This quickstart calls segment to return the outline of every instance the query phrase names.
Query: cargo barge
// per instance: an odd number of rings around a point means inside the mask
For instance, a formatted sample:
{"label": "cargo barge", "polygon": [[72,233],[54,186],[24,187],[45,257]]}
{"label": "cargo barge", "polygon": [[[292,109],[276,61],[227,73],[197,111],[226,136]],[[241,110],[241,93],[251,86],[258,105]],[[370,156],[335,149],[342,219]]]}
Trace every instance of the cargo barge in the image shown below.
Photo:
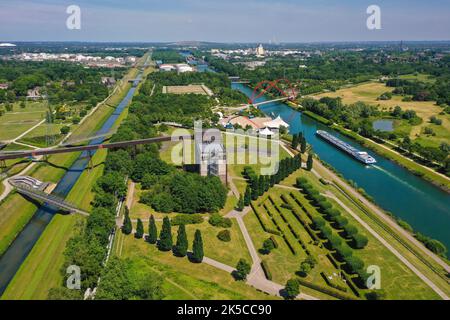
{"label": "cargo barge", "polygon": [[315,131],[318,136],[345,152],[352,156],[359,161],[365,164],[373,164],[377,161],[365,151],[361,151],[355,148],[327,132],[322,130]]}

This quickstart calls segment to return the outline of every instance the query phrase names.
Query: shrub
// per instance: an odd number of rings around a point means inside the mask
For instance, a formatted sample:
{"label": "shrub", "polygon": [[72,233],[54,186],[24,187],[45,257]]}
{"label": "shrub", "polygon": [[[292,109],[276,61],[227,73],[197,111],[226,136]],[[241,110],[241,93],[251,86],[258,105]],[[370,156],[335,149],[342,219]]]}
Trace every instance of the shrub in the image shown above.
{"label": "shrub", "polygon": [[349,256],[345,258],[345,261],[348,267],[350,272],[355,273],[356,273],[360,270],[362,270],[364,266],[364,262],[359,258],[354,256]]}
{"label": "shrub", "polygon": [[345,232],[348,237],[352,237],[354,235],[358,232],[358,230],[355,226],[351,224],[347,224],[347,225],[343,227]]}
{"label": "shrub", "polygon": [[352,236],[354,237],[353,238],[354,242],[356,248],[360,249],[365,247],[368,243],[368,238],[365,236],[360,234],[356,234]]}
{"label": "shrub", "polygon": [[287,281],[284,292],[285,292],[285,298],[289,300],[295,299],[300,293],[300,291],[299,282],[295,279],[291,279]]}
{"label": "shrub", "polygon": [[303,262],[301,263],[299,272],[302,277],[306,277],[311,270],[312,268],[310,264],[305,262]]}
{"label": "shrub", "polygon": [[337,224],[338,226],[342,228],[346,226],[348,223],[348,219],[342,216],[338,216],[333,219]]}
{"label": "shrub", "polygon": [[322,229],[321,227],[321,232],[324,237],[328,239],[331,237],[332,233],[332,231],[330,227],[326,226],[325,225]]}
{"label": "shrub", "polygon": [[332,208],[328,208],[330,209],[325,210],[325,212],[324,212],[327,216],[329,219],[333,220],[338,217],[339,217],[341,213],[340,212],[338,209]]}
{"label": "shrub", "polygon": [[317,203],[317,204],[321,210],[325,211],[332,208],[332,204],[329,202],[325,200],[326,201],[321,201]]}
{"label": "shrub", "polygon": [[343,258],[350,256],[352,256],[353,252],[351,248],[344,242],[344,243],[335,248],[339,255]]}
{"label": "shrub", "polygon": [[70,127],[68,126],[64,126],[60,128],[60,133],[64,135],[69,133],[70,131]]}
{"label": "shrub", "polygon": [[236,267],[236,269],[234,273],[235,278],[238,280],[245,280],[248,274],[250,273],[251,269],[251,265],[244,259],[240,259]]}
{"label": "shrub", "polygon": [[330,243],[333,248],[335,248],[339,247],[342,243],[342,238],[340,236],[336,235],[332,235],[329,239]]}
{"label": "shrub", "polygon": [[317,216],[315,217],[312,218],[312,219],[314,226],[316,229],[320,229],[326,225],[326,221],[321,217]]}
{"label": "shrub", "polygon": [[265,254],[268,254],[276,247],[270,237],[263,242],[263,248],[262,246],[261,252]]}
{"label": "shrub", "polygon": [[209,221],[210,224],[216,227],[226,228],[230,228],[232,226],[232,222],[231,219],[223,217],[219,214],[217,213],[215,213],[210,216]]}
{"label": "shrub", "polygon": [[229,230],[223,230],[221,231],[217,234],[217,238],[222,241],[226,242],[230,242],[231,240],[231,236]]}

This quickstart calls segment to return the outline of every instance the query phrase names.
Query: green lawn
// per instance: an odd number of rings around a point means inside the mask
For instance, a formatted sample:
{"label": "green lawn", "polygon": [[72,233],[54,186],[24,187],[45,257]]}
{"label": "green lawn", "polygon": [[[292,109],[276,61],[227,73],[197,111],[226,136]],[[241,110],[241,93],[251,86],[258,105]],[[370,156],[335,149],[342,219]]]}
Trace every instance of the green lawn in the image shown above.
{"label": "green lawn", "polygon": [[29,129],[44,119],[47,108],[45,102],[28,102],[25,108],[21,108],[18,102],[13,104],[13,110],[7,112],[2,116],[0,116],[0,140],[9,140],[15,138],[25,131]]}
{"label": "green lawn", "polygon": [[167,290],[165,299],[170,300],[176,299],[221,300],[229,299],[236,300],[248,299],[252,300],[257,299],[273,299],[275,298],[262,293],[240,281],[235,281],[231,275],[219,269],[217,269],[204,263],[198,264],[191,263],[187,258],[180,258],[176,257],[170,252],[159,252],[156,247],[142,240],[138,240],[131,236],[124,236],[121,232],[116,239],[121,249],[121,258],[129,258],[133,261],[140,261],[140,270],[144,272],[156,272],[164,277],[164,289]]}

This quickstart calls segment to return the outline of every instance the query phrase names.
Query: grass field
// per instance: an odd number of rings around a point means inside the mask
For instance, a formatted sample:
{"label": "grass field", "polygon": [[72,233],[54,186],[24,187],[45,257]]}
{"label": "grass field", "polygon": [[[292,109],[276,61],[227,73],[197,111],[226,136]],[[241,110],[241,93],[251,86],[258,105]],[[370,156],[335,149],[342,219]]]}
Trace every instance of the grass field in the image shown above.
{"label": "grass field", "polygon": [[203,300],[207,300],[216,299],[220,300],[229,299],[235,300],[248,299],[275,299],[263,293],[262,293],[240,281],[235,281],[231,275],[224,271],[215,268],[204,263],[198,264],[191,263],[187,258],[180,258],[173,256],[171,252],[161,252],[157,250],[155,246],[149,244],[143,240],[138,240],[131,236],[125,236],[119,232],[116,241],[116,248],[120,247],[121,254],[118,255],[122,258],[130,258],[133,262],[137,261],[140,265],[140,270],[144,272],[155,272],[161,275],[164,279],[165,299],[170,300],[184,299]]}
{"label": "grass field", "polygon": [[27,102],[26,106],[25,108],[21,108],[18,102],[13,104],[13,110],[7,112],[2,116],[0,116],[0,140],[10,140],[15,138],[25,131],[29,129],[44,119],[47,108],[46,104],[43,102]]}
{"label": "grass field", "polygon": [[[450,140],[450,115],[440,115],[442,108],[431,101],[414,101],[406,102],[402,101],[403,96],[393,95],[392,100],[376,100],[380,95],[386,92],[391,92],[395,88],[386,87],[385,84],[377,82],[371,82],[339,90],[335,92],[329,92],[313,96],[317,98],[326,97],[341,97],[345,104],[352,104],[359,101],[372,105],[378,106],[382,110],[387,111],[396,106],[400,106],[404,110],[408,109],[413,110],[423,119],[423,123],[416,126],[410,127],[409,133],[412,139],[418,138],[420,143],[426,145],[439,146],[440,142],[447,141],[447,144]],[[435,116],[443,121],[441,126],[431,125],[428,118]],[[436,136],[427,135],[423,134],[423,130],[426,126],[431,127],[435,130]],[[412,75],[408,78],[415,78]],[[422,78],[427,77],[424,74]]]}

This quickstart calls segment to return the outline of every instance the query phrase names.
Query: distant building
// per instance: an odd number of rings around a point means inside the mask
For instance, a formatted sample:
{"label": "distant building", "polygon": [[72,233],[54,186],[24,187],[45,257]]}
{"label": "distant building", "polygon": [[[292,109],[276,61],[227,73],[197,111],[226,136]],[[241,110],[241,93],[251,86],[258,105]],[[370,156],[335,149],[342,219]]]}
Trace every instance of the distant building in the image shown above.
{"label": "distant building", "polygon": [[0,90],[6,90],[10,87],[9,86],[7,83],[0,83]]}
{"label": "distant building", "polygon": [[178,73],[191,72],[195,71],[194,70],[192,67],[187,64],[178,64],[175,66]]}
{"label": "distant building", "polygon": [[261,43],[256,49],[256,55],[259,56],[265,56],[265,50],[262,45]]}
{"label": "distant building", "polygon": [[42,96],[40,92],[40,87],[36,87],[27,91],[27,98],[30,99],[34,100],[42,98]]}
{"label": "distant building", "polygon": [[108,86],[106,87],[111,87],[115,85],[116,83],[116,82],[115,78],[111,77],[103,77],[102,76],[101,81],[102,84]]}
{"label": "distant building", "polygon": [[206,132],[198,134],[202,136],[200,137],[196,136],[195,145],[195,162],[198,167],[199,173],[202,176],[206,176],[211,175],[219,177],[223,184],[227,184],[227,164],[226,151],[221,138],[221,134],[219,130],[209,130]]}
{"label": "distant building", "polygon": [[176,69],[174,65],[168,64],[163,64],[159,65],[159,70],[162,71],[172,71]]}

